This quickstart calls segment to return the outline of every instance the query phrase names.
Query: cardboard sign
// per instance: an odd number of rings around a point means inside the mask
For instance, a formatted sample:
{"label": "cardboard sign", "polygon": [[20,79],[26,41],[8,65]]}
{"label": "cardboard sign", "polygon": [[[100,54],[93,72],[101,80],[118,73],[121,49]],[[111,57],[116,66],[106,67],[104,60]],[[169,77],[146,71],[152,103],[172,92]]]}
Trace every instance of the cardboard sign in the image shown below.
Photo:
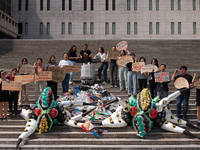
{"label": "cardboard sign", "polygon": [[128,43],[126,41],[122,41],[120,42],[116,45],[116,49],[119,51],[123,50],[127,50],[128,46]]}
{"label": "cardboard sign", "polygon": [[196,82],[195,81],[194,86],[197,88],[195,89],[200,89],[200,81]]}
{"label": "cardboard sign", "polygon": [[52,79],[52,71],[41,71],[40,73],[39,71],[37,75],[35,72],[35,81],[51,81]]}
{"label": "cardboard sign", "polygon": [[137,63],[133,63],[132,66],[132,71],[140,71],[141,69],[145,64],[144,62],[135,62]]}
{"label": "cardboard sign", "polygon": [[153,68],[155,73],[158,69],[158,67],[154,65],[150,64],[148,64],[144,66],[141,68],[141,74],[145,72],[152,72]]}
{"label": "cardboard sign", "polygon": [[10,81],[12,82],[2,81],[2,90],[18,91],[21,91],[22,89],[22,84],[18,82]]}
{"label": "cardboard sign", "polygon": [[119,57],[119,52],[117,51],[108,51],[110,52],[106,55],[108,55],[108,59],[117,59],[118,55]]}
{"label": "cardboard sign", "polygon": [[57,66],[51,66],[53,67],[49,67],[48,70],[49,71],[53,72],[52,73],[52,81],[57,82],[62,82],[64,79],[66,74],[64,70],[64,69],[61,68]]}
{"label": "cardboard sign", "polygon": [[162,72],[160,73],[156,73],[154,74],[155,78],[155,82],[165,82],[170,81],[169,78],[169,72]]}
{"label": "cardboard sign", "polygon": [[26,64],[27,65],[22,65],[19,71],[19,74],[27,74],[28,73],[32,75],[35,73],[35,69],[32,65]]}
{"label": "cardboard sign", "polygon": [[119,65],[119,66],[123,66],[130,62],[133,62],[133,60],[131,56],[127,55],[124,56],[117,60],[117,61]]}
{"label": "cardboard sign", "polygon": [[26,84],[34,81],[34,75],[16,75],[15,78],[15,82],[19,82],[23,85],[25,85]]}
{"label": "cardboard sign", "polygon": [[174,84],[177,89],[188,88],[189,88],[189,84],[188,81],[184,78],[182,77],[178,77],[180,78],[177,78],[175,82],[174,83]]}
{"label": "cardboard sign", "polygon": [[80,70],[80,66],[72,65],[64,65],[63,68],[65,72],[79,72]]}

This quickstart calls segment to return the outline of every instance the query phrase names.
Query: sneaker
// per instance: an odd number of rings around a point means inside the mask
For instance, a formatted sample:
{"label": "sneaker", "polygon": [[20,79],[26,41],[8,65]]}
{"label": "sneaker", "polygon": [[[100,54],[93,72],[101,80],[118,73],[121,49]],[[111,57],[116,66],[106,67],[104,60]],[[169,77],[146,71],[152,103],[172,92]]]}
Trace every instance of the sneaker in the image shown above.
{"label": "sneaker", "polygon": [[116,88],[117,88],[117,85],[113,86]]}
{"label": "sneaker", "polygon": [[104,85],[107,83],[105,82],[101,83]]}
{"label": "sneaker", "polygon": [[184,120],[187,120],[187,117],[185,116],[184,115],[182,119]]}
{"label": "sneaker", "polygon": [[73,84],[70,80],[69,83],[69,85],[72,85]]}
{"label": "sneaker", "polygon": [[200,123],[197,123],[197,127],[200,127]]}
{"label": "sneaker", "polygon": [[109,86],[112,88],[113,88],[113,85]]}

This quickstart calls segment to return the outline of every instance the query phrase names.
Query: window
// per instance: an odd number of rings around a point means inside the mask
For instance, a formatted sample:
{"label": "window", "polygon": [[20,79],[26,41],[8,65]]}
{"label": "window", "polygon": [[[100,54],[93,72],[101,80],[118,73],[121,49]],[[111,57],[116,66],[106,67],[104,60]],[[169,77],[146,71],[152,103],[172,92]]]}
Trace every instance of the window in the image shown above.
{"label": "window", "polygon": [[193,22],[193,34],[196,34],[196,22]]}
{"label": "window", "polygon": [[62,0],[62,10],[65,10],[65,0]]}
{"label": "window", "polygon": [[18,10],[21,11],[21,0],[18,0]]}
{"label": "window", "polygon": [[116,25],[114,21],[112,24],[112,34],[116,34]]}
{"label": "window", "polygon": [[152,0],[149,0],[149,10],[152,10]]}
{"label": "window", "polygon": [[130,31],[131,29],[130,30],[131,23],[129,22],[127,22],[127,34],[130,34],[132,32]]}
{"label": "window", "polygon": [[112,0],[112,10],[115,10],[115,0]]}
{"label": "window", "polygon": [[85,21],[83,24],[83,34],[87,34],[87,23]]}
{"label": "window", "polygon": [[106,8],[104,9],[109,10],[109,0],[105,0],[106,2]]}
{"label": "window", "polygon": [[130,0],[127,0],[127,10],[130,10]]}
{"label": "window", "polygon": [[18,34],[23,34],[23,27],[22,29],[23,25],[22,23],[18,23]]}
{"label": "window", "polygon": [[87,0],[84,0],[84,11],[88,10],[87,9]]}
{"label": "window", "polygon": [[181,34],[181,22],[178,22],[178,34]]}
{"label": "window", "polygon": [[28,11],[28,0],[25,0],[25,11]]}
{"label": "window", "polygon": [[50,0],[47,0],[47,10],[50,10]]}
{"label": "window", "polygon": [[72,8],[72,0],[69,0],[69,9],[71,12]]}
{"label": "window", "polygon": [[25,35],[28,35],[28,23],[26,21],[25,26]]}
{"label": "window", "polygon": [[47,27],[46,34],[49,35],[50,33],[50,24],[51,23],[47,22]]}
{"label": "window", "polygon": [[174,10],[174,0],[171,0],[171,10]]}
{"label": "window", "polygon": [[134,0],[134,10],[137,10],[137,0]]}
{"label": "window", "polygon": [[68,34],[72,34],[72,23],[70,21],[68,24]]}
{"label": "window", "polygon": [[94,0],[91,0],[90,4],[91,6],[91,10],[94,10]]}
{"label": "window", "polygon": [[149,34],[152,34],[152,22],[149,22]]}
{"label": "window", "polygon": [[135,22],[134,25],[134,34],[137,34],[138,33],[137,28],[137,22]]}
{"label": "window", "polygon": [[174,22],[171,22],[171,34],[174,34]]}
{"label": "window", "polygon": [[90,24],[90,34],[94,34],[94,23],[92,21]]}
{"label": "window", "polygon": [[61,34],[65,34],[65,24],[66,23],[62,22],[61,29]]}
{"label": "window", "polygon": [[159,34],[159,22],[156,22],[156,34]]}
{"label": "window", "polygon": [[159,10],[159,0],[156,0],[156,10]]}
{"label": "window", "polygon": [[178,0],[178,10],[181,10],[181,0]]}
{"label": "window", "polygon": [[43,11],[43,0],[40,0],[40,10]]}
{"label": "window", "polygon": [[109,23],[107,21],[105,24],[105,34],[109,34]]}
{"label": "window", "polygon": [[40,35],[43,35],[43,23],[41,21],[40,26]]}
{"label": "window", "polygon": [[193,10],[196,10],[196,0],[193,0]]}

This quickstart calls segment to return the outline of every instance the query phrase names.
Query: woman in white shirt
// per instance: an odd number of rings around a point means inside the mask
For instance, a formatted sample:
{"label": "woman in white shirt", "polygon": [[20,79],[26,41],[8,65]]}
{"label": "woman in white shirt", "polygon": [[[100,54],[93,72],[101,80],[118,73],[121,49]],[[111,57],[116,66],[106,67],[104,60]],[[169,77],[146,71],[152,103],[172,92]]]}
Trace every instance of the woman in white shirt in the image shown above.
{"label": "woman in white shirt", "polygon": [[[68,72],[66,72],[66,74],[65,78],[62,82],[62,93],[68,92],[69,86],[70,73]],[[58,66],[62,68],[63,66],[68,65],[72,65],[71,61],[68,60],[68,55],[69,54],[65,53],[64,52],[63,57],[65,59],[60,61]]]}
{"label": "woman in white shirt", "polygon": [[108,61],[106,59],[106,54],[104,52],[104,48],[102,47],[99,48],[99,53],[97,55],[96,54],[94,58],[96,58],[98,55],[100,58],[102,63],[98,70],[98,79],[96,80],[100,80],[101,78],[101,72],[103,69],[104,81],[102,84],[106,84],[107,79],[107,75]]}

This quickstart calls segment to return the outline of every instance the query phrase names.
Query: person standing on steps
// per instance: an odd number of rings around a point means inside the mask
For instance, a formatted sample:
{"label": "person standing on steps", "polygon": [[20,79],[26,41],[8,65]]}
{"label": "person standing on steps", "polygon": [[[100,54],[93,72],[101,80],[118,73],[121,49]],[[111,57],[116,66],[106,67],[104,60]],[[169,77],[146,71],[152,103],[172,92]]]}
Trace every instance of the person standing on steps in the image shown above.
{"label": "person standing on steps", "polygon": [[[111,79],[110,80],[111,88],[115,87],[116,89],[117,85],[117,78],[118,66],[116,62],[118,61],[115,59],[111,59],[110,64],[110,74],[111,78],[110,76]],[[111,50],[114,51],[116,51],[116,47],[114,45]],[[107,60],[108,58],[108,54],[106,58]],[[109,51],[106,53],[109,54]]]}
{"label": "person standing on steps", "polygon": [[[53,92],[55,101],[57,98],[57,82],[51,81],[47,81],[47,86],[52,88],[51,89]],[[58,65],[55,61],[55,57],[53,54],[50,58],[46,67],[46,69],[47,71],[49,67],[51,67],[58,66]]]}
{"label": "person standing on steps", "polygon": [[91,64],[92,59],[91,61],[92,54],[90,50],[88,50],[88,46],[89,45],[85,44],[84,43],[83,50],[81,50],[79,55],[80,57],[80,59],[85,59],[85,62],[87,62]]}
{"label": "person standing on steps", "polygon": [[[6,120],[7,118],[8,103],[9,101],[10,96],[10,92],[6,90],[2,90],[2,81],[9,81],[9,80],[5,78],[5,74],[6,74],[2,69],[0,72],[0,119],[2,120]],[[4,106],[4,117],[3,114],[3,104]]]}
{"label": "person standing on steps", "polygon": [[[72,45],[68,53],[69,60],[70,60],[72,65],[76,65],[76,63],[79,58],[78,56],[77,58],[76,50],[76,46],[74,45]],[[73,85],[74,82],[73,81],[75,74],[75,72],[70,72],[70,78],[69,85]]]}
{"label": "person standing on steps", "polygon": [[[45,67],[42,66],[42,62],[43,62],[42,58],[38,58],[37,61],[38,62],[35,62],[33,66],[35,68],[35,72],[37,75],[37,73],[42,71],[46,71]],[[39,91],[42,92],[44,88],[44,81],[35,81],[35,99],[37,102],[38,98],[38,89],[39,87]]]}
{"label": "person standing on steps", "polygon": [[[176,101],[177,117],[181,118],[182,117],[181,114],[181,104],[183,100],[183,119],[186,120],[187,118],[188,106],[190,94],[190,91],[187,92],[182,94],[177,97]],[[187,74],[187,67],[183,65],[183,66],[180,67],[181,73],[181,75],[177,75],[176,77],[176,75],[178,72],[178,70],[176,69],[173,74],[171,78],[171,81],[175,81],[177,78],[182,77],[186,79],[188,82],[190,87],[191,86],[193,85],[192,80],[193,79],[191,75]]]}
{"label": "person standing on steps", "polygon": [[95,55],[94,59],[95,58],[98,57],[96,56],[100,57],[100,59],[102,63],[100,67],[98,69],[98,80],[97,78],[98,82],[101,78],[101,72],[103,69],[104,81],[102,84],[106,84],[107,80],[107,74],[108,62],[106,58],[106,54],[104,52],[104,48],[102,47],[99,48],[99,53]]}

